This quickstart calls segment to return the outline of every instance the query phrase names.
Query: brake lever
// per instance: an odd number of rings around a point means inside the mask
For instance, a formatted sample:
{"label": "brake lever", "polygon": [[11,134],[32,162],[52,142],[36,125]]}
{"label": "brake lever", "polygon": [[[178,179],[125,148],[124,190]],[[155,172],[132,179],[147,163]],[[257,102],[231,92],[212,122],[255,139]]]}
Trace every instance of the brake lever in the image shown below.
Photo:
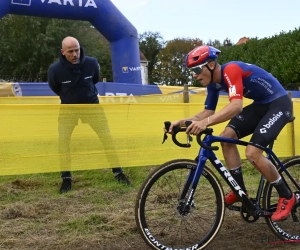
{"label": "brake lever", "polygon": [[[190,134],[189,132],[187,135],[187,140],[188,144],[193,141],[193,138]],[[192,124],[192,121],[188,121],[190,120],[186,121],[185,122],[186,127],[187,127]]]}
{"label": "brake lever", "polygon": [[163,138],[162,144],[166,141],[168,137],[166,132],[165,131]]}
{"label": "brake lever", "polygon": [[187,142],[189,143],[193,141],[193,138],[190,134],[189,132],[187,135]]}
{"label": "brake lever", "polygon": [[[171,125],[171,122],[167,121],[165,123],[164,121],[166,131],[168,131]],[[168,136],[167,137],[167,132],[165,132],[163,138],[162,144],[167,140]]]}

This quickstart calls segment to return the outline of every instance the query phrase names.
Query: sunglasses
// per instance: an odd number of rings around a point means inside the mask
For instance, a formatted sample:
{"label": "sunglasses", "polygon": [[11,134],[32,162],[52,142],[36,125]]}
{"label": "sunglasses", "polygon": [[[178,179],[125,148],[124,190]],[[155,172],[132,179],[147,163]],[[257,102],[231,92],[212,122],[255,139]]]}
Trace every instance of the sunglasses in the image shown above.
{"label": "sunglasses", "polygon": [[206,62],[202,64],[191,68],[190,69],[191,72],[198,75],[199,74],[201,74],[203,70],[203,67],[209,63],[207,62]]}

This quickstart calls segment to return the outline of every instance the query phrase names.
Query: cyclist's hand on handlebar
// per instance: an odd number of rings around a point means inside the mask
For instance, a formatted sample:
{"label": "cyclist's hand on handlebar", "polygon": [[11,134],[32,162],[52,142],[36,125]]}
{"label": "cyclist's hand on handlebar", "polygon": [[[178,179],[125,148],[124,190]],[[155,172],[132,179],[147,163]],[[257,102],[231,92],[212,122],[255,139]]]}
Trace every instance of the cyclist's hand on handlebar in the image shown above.
{"label": "cyclist's hand on handlebar", "polygon": [[192,124],[187,127],[186,132],[186,133],[190,133],[192,135],[197,135],[201,132],[207,128],[207,124],[206,120],[201,120],[203,121],[192,121]]}
{"label": "cyclist's hand on handlebar", "polygon": [[169,133],[172,134],[173,128],[176,127],[181,127],[181,123],[182,123],[180,119],[179,121],[171,122],[171,124],[168,130],[166,129],[168,128],[165,128],[163,129],[165,133]]}

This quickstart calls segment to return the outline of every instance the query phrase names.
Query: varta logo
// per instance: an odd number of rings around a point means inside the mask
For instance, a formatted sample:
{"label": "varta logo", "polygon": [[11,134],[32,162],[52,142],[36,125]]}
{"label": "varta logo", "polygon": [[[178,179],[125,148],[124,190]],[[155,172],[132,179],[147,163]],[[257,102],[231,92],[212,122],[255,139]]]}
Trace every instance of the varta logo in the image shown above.
{"label": "varta logo", "polygon": [[141,71],[141,67],[129,67],[129,70],[132,71]]}
{"label": "varta logo", "polygon": [[[52,4],[54,3],[60,5],[65,5],[81,7],[92,7],[97,8],[97,6],[94,0],[41,0],[42,3]],[[76,3],[78,4],[74,4],[74,2]]]}
{"label": "varta logo", "polygon": [[122,71],[123,73],[127,73],[136,71],[140,71],[143,69],[140,67],[122,67]]}

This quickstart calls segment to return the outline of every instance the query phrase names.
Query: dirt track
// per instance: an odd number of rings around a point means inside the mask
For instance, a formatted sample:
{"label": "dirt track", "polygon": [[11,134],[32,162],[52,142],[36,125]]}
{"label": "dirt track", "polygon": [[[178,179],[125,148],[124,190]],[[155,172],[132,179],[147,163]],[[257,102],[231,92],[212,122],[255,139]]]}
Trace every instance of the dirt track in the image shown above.
{"label": "dirt track", "polygon": [[[264,219],[260,218],[259,220],[254,223],[248,223],[242,220],[238,212],[233,212],[226,209],[226,214],[224,222],[222,227],[219,233],[212,243],[205,249],[210,250],[230,250],[234,249],[249,250],[254,250],[275,249],[273,250],[281,249],[296,250],[300,249],[300,243],[285,243],[281,242],[275,237],[266,224]],[[134,250],[146,250],[150,249],[141,239],[138,234],[137,237],[133,239],[127,239],[121,247],[120,245],[118,249],[125,250],[129,249]],[[103,248],[103,250],[110,250],[117,249],[112,246],[109,248]]]}
{"label": "dirt track", "polygon": [[[215,239],[206,249],[209,250],[230,250],[234,249],[249,250],[279,249],[296,250],[300,249],[300,243],[284,243],[279,241],[273,234],[267,226],[263,218],[261,218],[254,223],[245,223],[238,213],[227,210],[225,219],[222,227],[219,233]],[[145,243],[137,233],[134,237],[124,238],[114,241],[106,242],[106,244],[101,244],[101,247],[91,244],[86,249],[114,250],[118,249],[125,250],[151,250]]]}
{"label": "dirt track", "polygon": [[[103,187],[97,187],[93,184],[88,184],[88,180],[83,181],[77,172],[75,187],[69,195],[52,194],[53,182],[42,188],[48,178],[45,174],[44,182],[39,175],[37,179],[9,181],[0,185],[0,250],[150,250],[137,232],[134,216],[134,200],[137,192],[135,188],[125,190],[111,187],[103,191]],[[226,210],[224,222],[218,235],[206,249],[211,250],[230,250],[234,249],[249,250],[280,249],[296,250],[300,249],[300,243],[270,244],[278,240],[266,225],[265,221],[262,217],[254,223],[248,223],[243,220],[238,212]],[[98,179],[96,183],[101,183]],[[58,186],[58,180],[55,185]],[[103,200],[107,202],[98,202]]]}

